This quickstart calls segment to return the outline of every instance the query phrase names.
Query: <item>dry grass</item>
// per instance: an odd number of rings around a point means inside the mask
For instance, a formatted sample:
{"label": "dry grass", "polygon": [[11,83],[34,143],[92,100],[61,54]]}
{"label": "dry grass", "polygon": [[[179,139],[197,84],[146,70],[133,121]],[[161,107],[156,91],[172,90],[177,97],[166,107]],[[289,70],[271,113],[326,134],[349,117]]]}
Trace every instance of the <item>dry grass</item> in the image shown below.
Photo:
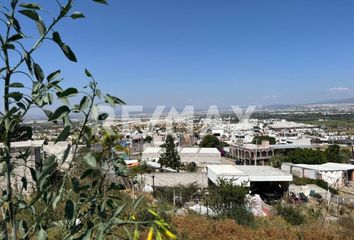
{"label": "dry grass", "polygon": [[256,228],[247,227],[238,225],[231,219],[220,220],[208,219],[208,218],[196,215],[190,215],[186,216],[177,216],[172,219],[172,223],[179,236],[178,239],[201,240],[253,240],[281,239],[284,240],[324,240],[328,239],[333,240],[345,240],[354,239],[354,236],[347,233],[341,232],[337,224],[326,224],[324,225],[318,222],[310,223],[297,227],[290,226],[280,217],[265,218],[257,219],[258,225]]}

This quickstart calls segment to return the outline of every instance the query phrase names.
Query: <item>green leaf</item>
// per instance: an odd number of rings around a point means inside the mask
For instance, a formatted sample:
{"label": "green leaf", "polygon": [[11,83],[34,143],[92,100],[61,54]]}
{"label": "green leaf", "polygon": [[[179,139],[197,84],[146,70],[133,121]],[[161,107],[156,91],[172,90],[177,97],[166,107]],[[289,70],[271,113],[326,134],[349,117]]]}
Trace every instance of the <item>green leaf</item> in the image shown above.
{"label": "green leaf", "polygon": [[37,175],[35,169],[31,168],[30,169],[31,176],[34,182],[35,181],[36,183],[37,179]]}
{"label": "green leaf", "polygon": [[68,137],[70,134],[70,130],[71,130],[70,126],[66,126],[61,132],[55,141],[56,144],[59,141],[65,141]]}
{"label": "green leaf", "polygon": [[60,195],[59,193],[58,197],[57,195],[53,201],[52,205],[54,210],[55,210],[59,201],[61,196]]}
{"label": "green leaf", "polygon": [[60,16],[64,17],[69,11],[72,7],[72,1],[68,1],[66,5],[63,5],[65,6],[61,8]]}
{"label": "green leaf", "polygon": [[72,96],[78,93],[78,90],[75,88],[70,88],[66,89],[66,90],[62,92],[58,92],[57,95],[59,98],[68,97]]}
{"label": "green leaf", "polygon": [[25,86],[21,83],[15,82],[16,83],[12,83],[8,86],[11,88],[22,88]]}
{"label": "green leaf", "polygon": [[46,31],[46,27],[44,23],[41,18],[35,10],[31,9],[24,9],[19,11],[20,13],[35,21],[38,29],[41,35],[44,35]]}
{"label": "green leaf", "polygon": [[90,167],[95,168],[97,167],[97,162],[95,157],[90,153],[89,153],[85,155],[84,159],[85,161]]}
{"label": "green leaf", "polygon": [[105,0],[93,0],[94,2],[102,4],[108,5],[108,2]]}
{"label": "green leaf", "polygon": [[90,103],[90,98],[88,96],[84,96],[80,102],[79,109],[79,111],[82,111],[89,107]]}
{"label": "green leaf", "polygon": [[48,82],[49,82],[54,79],[58,77],[59,76],[61,71],[59,70],[56,71],[48,75],[47,78]]}
{"label": "green leaf", "polygon": [[71,145],[69,143],[65,151],[64,152],[63,156],[62,157],[62,163],[64,163],[68,157],[70,153],[71,149]]}
{"label": "green leaf", "polygon": [[98,120],[102,121],[107,119],[108,115],[107,113],[103,113],[98,116]]}
{"label": "green leaf", "polygon": [[53,41],[56,42],[60,47],[63,43],[60,36],[59,32],[53,32],[52,37]]}
{"label": "green leaf", "polygon": [[15,49],[15,46],[12,44],[7,43],[4,47],[7,49]]}
{"label": "green leaf", "polygon": [[93,119],[97,120],[98,116],[98,106],[96,105],[95,104],[92,108],[91,112],[92,116]]}
{"label": "green leaf", "polygon": [[51,114],[48,120],[49,121],[56,121],[62,119],[62,118],[70,113],[70,110],[68,106],[64,105],[55,110],[53,114]]}
{"label": "green leaf", "polygon": [[20,101],[22,99],[23,95],[22,93],[18,92],[12,92],[8,94],[7,93],[7,97],[12,98],[16,101]]}
{"label": "green leaf", "polygon": [[85,18],[84,14],[83,14],[80,12],[74,12],[71,14],[71,18],[74,19]]}
{"label": "green leaf", "polygon": [[42,8],[36,3],[23,3],[18,5],[21,6],[21,7],[35,10],[41,10]]}
{"label": "green leaf", "polygon": [[20,10],[19,12],[29,18],[37,22],[41,19],[40,18],[37,12],[33,10],[25,9],[24,10]]}
{"label": "green leaf", "polygon": [[36,24],[39,32],[42,36],[46,33],[46,29],[47,30],[44,22],[40,19],[36,22]]}
{"label": "green leaf", "polygon": [[38,233],[37,238],[37,240],[47,240],[48,236],[46,232],[42,227]]}
{"label": "green leaf", "polygon": [[75,177],[71,179],[72,190],[76,193],[79,193],[80,189],[80,182],[78,178]]}
{"label": "green leaf", "polygon": [[55,155],[51,155],[44,161],[42,171],[39,173],[38,180],[40,182],[44,179],[50,176],[57,165],[56,158],[56,156]]}
{"label": "green leaf", "polygon": [[126,205],[124,204],[122,205],[121,205],[115,209],[114,214],[113,212],[113,217],[115,217],[120,214],[123,209],[124,209]]}
{"label": "green leaf", "polygon": [[136,210],[144,198],[143,194],[142,196],[139,197],[135,202],[133,208],[133,210]]}
{"label": "green leaf", "polygon": [[64,43],[61,38],[59,32],[53,32],[52,37],[53,41],[60,47],[66,57],[70,60],[74,62],[77,62],[76,56],[75,55],[69,46]]}
{"label": "green leaf", "polygon": [[93,173],[93,169],[89,169],[85,171],[80,178],[80,179],[84,179],[89,176]]}
{"label": "green leaf", "polygon": [[122,100],[116,97],[112,96],[109,94],[108,93],[105,97],[105,102],[111,104],[109,105],[114,106],[115,104],[122,105],[120,104],[124,104],[126,103]]}
{"label": "green leaf", "polygon": [[87,77],[92,77],[92,74],[88,71],[90,70],[85,69],[85,73]]}
{"label": "green leaf", "polygon": [[75,203],[71,200],[70,199],[66,201],[65,210],[65,216],[67,219],[72,221],[76,219],[74,219],[75,213]]}
{"label": "green leaf", "polygon": [[74,53],[68,45],[64,44],[62,44],[61,48],[64,54],[70,61],[77,62],[77,59]]}
{"label": "green leaf", "polygon": [[24,37],[23,34],[16,34],[12,36],[8,39],[8,42],[15,41],[22,39]]}
{"label": "green leaf", "polygon": [[34,62],[33,68],[34,66],[34,72],[36,79],[40,82],[42,82],[44,78],[44,74],[42,69],[39,64],[35,63]]}
{"label": "green leaf", "polygon": [[27,52],[24,53],[24,58],[28,69],[31,74],[33,73],[32,64],[32,60],[29,53]]}

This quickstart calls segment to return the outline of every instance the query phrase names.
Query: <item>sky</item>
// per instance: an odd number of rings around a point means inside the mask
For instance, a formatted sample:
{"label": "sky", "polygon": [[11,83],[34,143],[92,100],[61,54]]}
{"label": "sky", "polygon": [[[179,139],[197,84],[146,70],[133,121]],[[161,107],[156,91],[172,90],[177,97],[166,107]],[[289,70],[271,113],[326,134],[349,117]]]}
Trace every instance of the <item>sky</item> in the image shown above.
{"label": "sky", "polygon": [[[253,104],[258,105],[310,103],[330,99],[337,99],[354,97],[354,0],[348,0],[198,0],[109,0],[109,6],[95,4],[88,0],[80,0],[74,10],[83,12],[86,18],[73,21],[68,19],[57,28],[61,33],[63,41],[68,43],[75,52],[78,59],[78,64],[68,62],[55,45],[46,46],[39,52],[37,57],[42,63],[47,74],[61,67],[67,86],[83,86],[87,82],[82,70],[87,67],[94,74],[102,90],[122,98],[130,105],[143,105],[147,107],[158,105],[172,105],[179,107],[190,105],[201,107],[216,105],[222,107]],[[50,10],[55,8],[55,1],[41,0]]]}

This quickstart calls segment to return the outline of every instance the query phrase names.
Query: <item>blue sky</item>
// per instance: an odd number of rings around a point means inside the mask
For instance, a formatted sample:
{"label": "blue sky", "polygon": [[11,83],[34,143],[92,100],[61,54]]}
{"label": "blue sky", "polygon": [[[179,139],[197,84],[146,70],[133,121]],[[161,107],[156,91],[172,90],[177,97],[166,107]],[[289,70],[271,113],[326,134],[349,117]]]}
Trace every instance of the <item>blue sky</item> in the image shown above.
{"label": "blue sky", "polygon": [[[85,84],[83,69],[88,67],[99,82],[103,90],[123,98],[129,104],[151,106],[160,104],[177,106],[192,105],[203,107],[213,104],[222,106],[255,104],[259,105],[316,102],[320,100],[353,97],[354,85],[354,0],[242,0],[109,0],[109,6],[101,6],[86,0],[80,2],[75,9],[85,13],[86,18],[74,21],[68,20],[58,28],[62,33],[62,37],[75,51],[80,63],[74,64],[66,61],[57,47],[53,45],[43,49],[40,56],[47,72],[63,67],[67,85],[81,86]],[[48,2],[43,0],[43,5]]]}

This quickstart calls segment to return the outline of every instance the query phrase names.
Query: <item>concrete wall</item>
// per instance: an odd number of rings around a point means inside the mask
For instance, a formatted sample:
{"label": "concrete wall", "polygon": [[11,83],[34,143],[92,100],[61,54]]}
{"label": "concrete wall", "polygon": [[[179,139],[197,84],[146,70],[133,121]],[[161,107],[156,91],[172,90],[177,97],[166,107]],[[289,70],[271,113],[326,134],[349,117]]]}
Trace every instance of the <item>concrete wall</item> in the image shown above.
{"label": "concrete wall", "polygon": [[328,183],[330,187],[337,189],[343,186],[344,186],[344,172],[342,171],[320,171],[319,173],[322,180]]}
{"label": "concrete wall", "polygon": [[196,173],[155,173],[139,175],[137,178],[143,185],[147,185],[152,186],[153,184],[153,178],[152,178],[154,175],[154,185],[158,187],[171,187],[179,185],[179,184],[184,185],[195,183],[204,188],[208,187],[208,182],[207,173],[198,172]]}
{"label": "concrete wall", "polygon": [[[188,163],[192,162],[196,163],[197,166],[202,167],[206,166],[207,165],[219,165],[221,161],[221,154],[219,153],[179,153],[181,160],[182,163]],[[142,158],[143,160],[150,159],[159,159],[160,155],[160,153],[143,153]]]}

